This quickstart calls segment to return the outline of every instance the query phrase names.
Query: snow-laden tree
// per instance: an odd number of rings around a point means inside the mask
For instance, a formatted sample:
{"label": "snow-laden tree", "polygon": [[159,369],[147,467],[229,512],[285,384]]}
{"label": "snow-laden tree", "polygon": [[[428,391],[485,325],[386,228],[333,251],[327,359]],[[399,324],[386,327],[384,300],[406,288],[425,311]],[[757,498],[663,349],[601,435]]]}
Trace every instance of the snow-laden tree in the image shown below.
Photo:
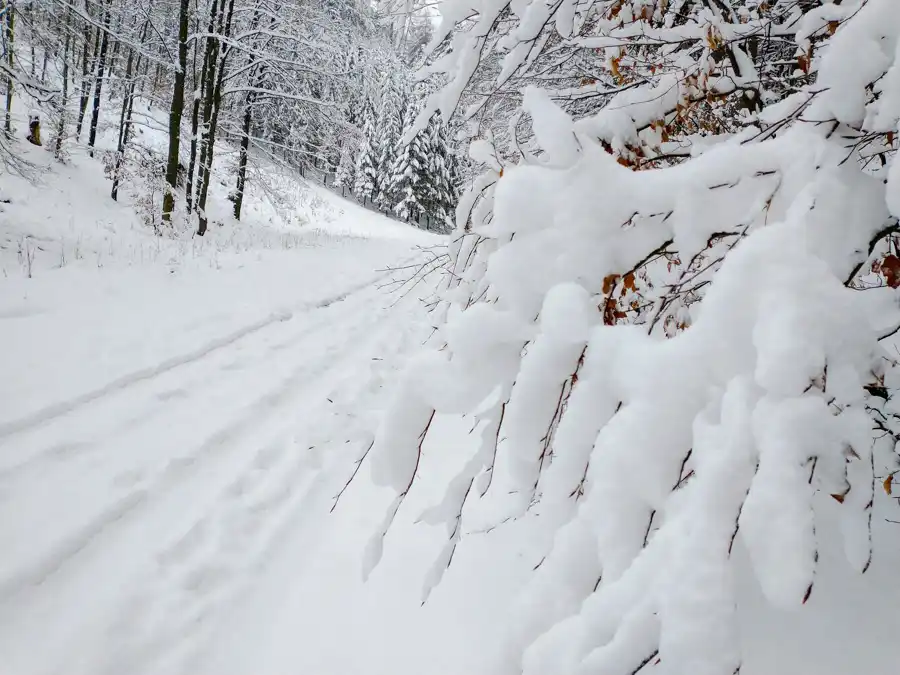
{"label": "snow-laden tree", "polygon": [[[402,139],[398,144],[395,159],[390,174],[389,190],[396,200],[392,210],[398,217],[405,220],[418,220],[429,211],[426,204],[429,187],[429,152],[428,136],[424,131],[408,139]],[[415,118],[415,101],[410,101],[407,116]]]}
{"label": "snow-laden tree", "polygon": [[[450,81],[421,112],[417,129],[424,129],[438,106],[447,116],[464,100],[462,116],[483,132],[470,154],[488,168],[461,200],[442,310],[447,317],[427,350],[405,372],[370,454],[373,478],[397,493],[366,553],[367,571],[379,561],[383,538],[414,482],[435,414],[474,416],[480,444],[423,522],[445,525],[449,540],[425,581],[425,597],[450,564],[472,509],[494,525],[516,519],[544,553],[510,621],[508,642],[492,672],[731,675],[741,668],[735,587],[751,574],[774,606],[799,609],[815,591],[822,523],[838,523],[849,568],[865,573],[872,559],[872,516],[899,466],[896,454],[899,376],[893,340],[899,325],[900,162],[896,161],[900,92],[900,4],[893,0],[845,0],[841,3],[665,0],[449,0],[432,44],[446,51],[428,67]],[[731,555],[738,544],[748,552],[749,568]]]}
{"label": "snow-laden tree", "polygon": [[[85,137],[91,149],[112,119],[120,122],[115,154],[102,153],[116,196],[123,181],[137,195],[159,192],[134,181],[137,166],[146,164],[148,176],[156,176],[155,164],[162,163],[167,188],[162,203],[147,206],[174,225],[196,212],[199,235],[207,228],[206,203],[223,136],[234,145],[237,156],[233,198],[235,219],[239,219],[250,166],[255,157],[303,170],[312,167],[329,172],[354,157],[360,134],[355,116],[374,77],[394,71],[403,58],[366,0],[325,0],[318,2],[255,0],[165,0],[145,7],[116,0],[50,1],[35,3],[0,3],[1,39],[6,44],[0,77],[13,83],[8,96],[24,94],[51,115],[56,139]],[[168,113],[168,148],[130,147],[142,125],[148,124],[148,112],[155,120]],[[250,172],[258,181],[266,172]]]}
{"label": "snow-laden tree", "polygon": [[406,63],[416,63],[421,57],[423,48],[427,45],[431,35],[432,17],[428,7],[433,7],[434,3],[427,0],[375,0],[374,4],[380,22],[388,27],[391,40],[396,49]]}
{"label": "snow-laden tree", "polygon": [[420,87],[409,96],[402,118],[406,125],[403,133],[399,135],[395,143],[394,157],[382,188],[382,194],[389,195],[393,211],[399,218],[418,221],[424,217],[440,223],[439,229],[449,229],[453,226],[451,216],[458,197],[458,161],[452,150],[446,131],[446,125],[442,124],[438,115],[433,115],[424,129],[418,130],[411,136],[405,132],[414,127],[418,111],[422,106],[424,92]]}
{"label": "snow-laden tree", "polygon": [[377,193],[379,177],[377,173],[377,157],[373,142],[376,137],[376,124],[377,120],[375,108],[371,100],[367,97],[363,105],[362,119],[363,139],[356,158],[354,192],[359,200],[372,199]]}
{"label": "snow-laden tree", "polygon": [[352,192],[355,182],[356,154],[357,148],[351,139],[346,139],[341,148],[340,156],[333,183],[333,187],[348,187]]}
{"label": "snow-laden tree", "polygon": [[352,193],[355,182],[356,160],[362,141],[363,116],[362,111],[363,103],[367,94],[366,79],[368,74],[361,66],[365,63],[361,48],[359,53],[351,52],[347,55],[346,68],[354,85],[352,89],[352,95],[345,98],[343,115],[347,124],[341,128],[341,137],[335,140],[340,149],[337,167],[335,171],[334,187],[347,187]]}
{"label": "snow-laden tree", "polygon": [[454,209],[458,200],[459,178],[458,159],[452,150],[447,135],[447,126],[443,124],[434,115],[426,129],[428,140],[428,151],[427,190],[425,200],[426,211],[441,224],[441,229],[452,229]]}
{"label": "snow-laden tree", "polygon": [[377,193],[374,198],[376,204],[383,210],[389,210],[396,202],[399,195],[392,188],[391,173],[396,163],[398,151],[401,147],[400,142],[408,115],[409,86],[402,72],[394,71],[388,72],[383,82],[377,117],[376,132],[373,144],[376,153],[375,170],[379,178]]}

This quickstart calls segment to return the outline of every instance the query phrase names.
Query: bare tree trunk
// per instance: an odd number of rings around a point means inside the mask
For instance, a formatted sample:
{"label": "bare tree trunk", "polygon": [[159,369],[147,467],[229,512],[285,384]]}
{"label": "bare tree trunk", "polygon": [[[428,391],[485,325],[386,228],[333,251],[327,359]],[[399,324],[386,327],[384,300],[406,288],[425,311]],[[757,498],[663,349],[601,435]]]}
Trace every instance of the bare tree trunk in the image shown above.
{"label": "bare tree trunk", "polygon": [[[41,83],[46,83],[46,73],[48,61],[49,51],[46,47],[43,51],[43,59],[40,79]],[[67,37],[68,40],[68,34]]]}
{"label": "bare tree trunk", "polygon": [[[125,148],[128,140],[128,128],[130,124],[130,110],[134,87],[134,81],[132,77],[132,71],[134,59],[134,51],[129,47],[125,73],[126,87],[123,97],[119,128],[116,159],[113,174],[113,182],[111,192],[111,198],[117,201],[121,166],[124,159]],[[144,39],[143,29],[140,40]]]}
{"label": "bare tree trunk", "polygon": [[168,223],[171,219],[171,214],[174,209],[174,197],[177,181],[179,162],[180,129],[184,105],[184,91],[187,62],[187,48],[188,26],[189,0],[180,0],[179,17],[178,70],[175,75],[169,121],[169,143],[166,174],[166,180],[167,184],[163,199],[162,219]]}
{"label": "bare tree trunk", "polygon": [[68,82],[69,60],[71,37],[71,13],[67,12],[65,27],[66,36],[64,45],[62,79],[62,85],[59,120],[55,145],[55,155],[57,160],[61,159],[62,153],[62,144],[65,133],[67,108],[68,104]]}
{"label": "bare tree trunk", "polygon": [[[207,37],[205,44],[204,55],[200,80],[195,88],[192,112],[191,142],[189,163],[187,171],[186,188],[186,208],[188,213],[193,212],[194,182],[199,132],[201,96],[196,95],[201,91],[206,91],[211,77],[211,72],[215,59],[215,49],[218,41],[211,37]],[[211,36],[216,26],[216,19],[224,10],[224,0],[211,0],[207,34]]]}
{"label": "bare tree trunk", "polygon": [[[215,138],[226,62],[230,49],[226,46],[221,52],[216,69],[214,69],[215,79],[212,89],[212,95],[204,112],[210,109],[209,122],[205,130],[203,147],[201,151],[201,156],[199,180],[199,195],[197,199],[197,208],[199,216],[198,235],[202,236],[206,232],[208,221],[205,211],[206,203],[211,176],[211,170],[213,159]],[[227,38],[230,34],[234,5],[234,0],[229,0],[228,10],[224,25],[224,30],[219,33]]]}
{"label": "bare tree trunk", "polygon": [[[118,57],[122,43],[117,38],[113,43],[110,55],[108,60],[109,66],[107,70],[110,76],[115,76]],[[119,13],[116,18],[116,24],[112,27],[111,32],[112,35],[120,35],[120,31],[123,26],[123,21],[121,13]]]}
{"label": "bare tree trunk", "polygon": [[[240,221],[246,183],[246,172],[248,161],[249,137],[252,120],[253,103],[255,98],[252,89],[259,84],[259,69],[256,65],[256,56],[250,55],[250,69],[248,75],[248,81],[251,87],[245,98],[244,109],[236,186],[234,197],[234,216],[236,220]],[[251,24],[251,31],[257,27],[261,13],[257,10],[254,14]]]}
{"label": "bare tree trunk", "polygon": [[103,28],[97,68],[92,113],[88,144],[90,157],[94,156],[94,147],[96,139],[101,99],[102,87],[106,63],[106,59],[109,40],[109,17],[110,19],[109,5],[101,7],[102,16],[101,23]]}
{"label": "bare tree trunk", "polygon": [[[129,46],[129,50],[125,73],[126,87],[123,99],[123,105],[120,119],[119,136],[113,184],[111,194],[112,200],[117,200],[118,189],[120,181],[120,172],[129,138],[132,124],[132,116],[136,85],[136,76],[140,71],[142,57],[139,53],[135,61],[133,51]],[[148,25],[146,20],[141,28],[139,39],[142,44],[145,39]]]}
{"label": "bare tree trunk", "polygon": [[7,0],[5,5],[6,11],[6,36],[8,55],[8,60],[7,64],[9,69],[7,80],[6,107],[4,128],[7,134],[12,133],[11,120],[11,111],[13,95],[13,80],[12,73],[14,65],[14,7],[11,0]]}
{"label": "bare tree trunk", "polygon": [[236,188],[234,199],[234,216],[236,220],[240,220],[246,182],[246,172],[248,160],[249,136],[252,118],[253,92],[248,92],[245,102],[245,106],[242,126],[242,130]]}
{"label": "bare tree trunk", "polygon": [[186,209],[187,213],[193,212],[193,178],[195,170],[197,151],[197,139],[199,119],[200,98],[195,91],[193,98],[191,124],[190,153],[189,163],[187,169],[185,193],[186,201]]}
{"label": "bare tree trunk", "polygon": [[[224,65],[225,57],[223,56],[213,96],[213,108],[209,126],[205,138],[204,151],[202,155],[200,179],[200,192],[197,201],[197,208],[199,216],[198,234],[203,235],[207,228],[207,219],[205,211],[208,192],[211,180],[211,169],[213,161],[215,140],[217,125],[221,104],[221,93],[225,70]],[[233,7],[233,0],[230,1]]]}
{"label": "bare tree trunk", "polygon": [[151,88],[151,96],[154,96],[159,88],[163,70],[161,62],[157,62],[153,82]]}
{"label": "bare tree trunk", "polygon": [[150,64],[150,60],[144,60],[143,65],[143,70],[141,73],[139,70],[139,78],[141,82],[140,90],[138,93],[138,97],[144,97],[146,89],[146,84],[149,78],[148,77]]}
{"label": "bare tree trunk", "polygon": [[[84,116],[90,96],[90,85],[88,74],[93,71],[93,64],[95,56],[99,47],[100,32],[99,28],[94,28],[89,25],[86,28],[85,41],[82,56],[82,69],[80,105],[76,128],[76,138],[80,138],[80,134],[82,129]],[[89,6],[87,0],[85,1],[85,11],[89,13]],[[88,48],[93,41],[93,50]]]}
{"label": "bare tree trunk", "polygon": [[[192,213],[193,203],[193,176],[196,154],[199,101],[198,92],[202,86],[203,78],[206,72],[198,72],[198,56],[200,52],[199,41],[193,50],[192,58],[191,81],[192,86],[191,93],[191,128],[190,139],[189,162],[185,178],[185,208],[188,215]],[[193,28],[195,33],[199,33],[201,25],[199,17],[195,15]],[[200,70],[203,71],[203,65]]]}

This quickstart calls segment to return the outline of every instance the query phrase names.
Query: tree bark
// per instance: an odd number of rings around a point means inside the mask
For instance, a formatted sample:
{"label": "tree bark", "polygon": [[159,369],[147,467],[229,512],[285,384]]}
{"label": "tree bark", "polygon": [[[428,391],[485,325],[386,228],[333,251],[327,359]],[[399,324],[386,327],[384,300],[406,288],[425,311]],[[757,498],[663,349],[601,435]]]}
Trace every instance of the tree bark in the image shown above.
{"label": "tree bark", "polygon": [[[111,196],[113,200],[117,200],[121,166],[124,161],[124,154],[128,143],[131,127],[132,114],[135,95],[136,81],[131,72],[137,74],[140,70],[142,57],[139,53],[135,62],[134,57],[134,51],[128,47],[128,54],[125,77],[126,87],[123,99],[122,112],[120,118],[119,135]],[[149,22],[145,21],[141,29],[139,40],[143,44]]]}
{"label": "tree bark", "polygon": [[180,128],[184,104],[184,90],[187,62],[187,47],[189,0],[181,0],[179,12],[179,29],[178,70],[175,75],[169,121],[169,143],[166,176],[167,187],[163,199],[163,208],[162,217],[164,221],[169,222],[174,208],[174,197],[177,181],[179,161]]}
{"label": "tree bark", "polygon": [[161,63],[157,62],[155,69],[154,79],[151,86],[151,96],[155,96],[155,95],[159,88],[162,77],[163,68]]}
{"label": "tree bark", "polygon": [[[100,30],[89,25],[86,26],[85,42],[82,57],[82,69],[80,105],[76,128],[76,138],[80,138],[84,116],[90,96],[90,84],[88,76],[94,70],[93,65],[94,57],[99,47]],[[85,1],[85,11],[89,14],[89,6],[87,0]],[[93,51],[88,47],[93,41]]]}
{"label": "tree bark", "polygon": [[12,133],[11,118],[11,111],[13,95],[13,81],[12,72],[14,65],[14,6],[10,0],[5,3],[6,13],[6,33],[8,56],[8,63],[9,71],[7,79],[6,107],[4,128],[7,134]]}
{"label": "tree bark", "polygon": [[146,90],[146,85],[149,79],[148,77],[150,64],[149,60],[145,59],[143,62],[143,70],[138,72],[140,83],[141,81],[140,90],[137,96],[144,97]]}
{"label": "tree bark", "polygon": [[[196,95],[201,91],[206,92],[208,81],[211,77],[210,72],[215,60],[214,49],[218,42],[211,37],[206,37],[204,56],[199,83],[196,84],[193,99],[190,155],[186,181],[186,209],[189,214],[193,211],[194,185],[194,178],[196,165],[200,115],[201,96]],[[211,0],[207,34],[211,36],[216,26],[216,19],[224,10],[224,0]]]}
{"label": "tree bark", "polygon": [[71,37],[71,13],[67,12],[65,27],[66,36],[64,45],[62,79],[62,86],[59,119],[55,144],[55,158],[60,161],[62,154],[62,144],[65,133],[66,121],[66,116],[68,101],[68,82],[69,60]]}
{"label": "tree bark", "polygon": [[[209,111],[209,122],[205,129],[199,171],[199,195],[197,199],[197,208],[199,217],[198,228],[198,235],[203,236],[207,230],[208,220],[205,211],[206,203],[211,176],[211,168],[213,160],[215,138],[226,62],[230,49],[226,46],[219,55],[217,66],[213,71],[214,81],[211,92],[211,99],[207,100],[208,106],[204,106],[204,112]],[[218,33],[227,38],[230,34],[234,5],[234,0],[229,0],[228,10],[223,30]],[[222,14],[218,25],[222,25]]]}
{"label": "tree bark", "polygon": [[[134,51],[128,47],[128,52],[125,75],[126,87],[124,92],[120,117],[117,151],[113,175],[113,182],[111,192],[111,197],[115,202],[117,199],[121,166],[124,159],[124,153],[128,138],[128,128],[130,124],[130,111],[134,88],[134,81],[132,77],[132,71],[134,63]],[[145,38],[142,30],[141,41]]]}
{"label": "tree bark", "polygon": [[91,122],[88,142],[89,154],[93,158],[98,125],[101,100],[102,87],[109,41],[109,30],[110,7],[107,5],[101,8],[102,14],[101,24],[103,28],[97,68]]}
{"label": "tree bark", "polygon": [[246,172],[248,160],[249,139],[249,135],[252,119],[252,111],[253,97],[252,92],[248,92],[246,97],[244,113],[242,125],[242,134],[239,155],[239,161],[234,202],[234,216],[236,220],[240,220],[246,182]]}
{"label": "tree bark", "polygon": [[[248,91],[245,98],[239,155],[239,160],[234,198],[234,216],[236,220],[240,220],[241,213],[246,183],[246,172],[248,161],[249,137],[252,120],[252,113],[254,97],[253,91]],[[251,55],[248,81],[252,88],[259,85],[259,74],[255,56]],[[251,31],[257,27],[261,13],[257,9],[251,23]]]}
{"label": "tree bark", "polygon": [[[199,119],[200,98],[194,93],[193,99],[191,123],[190,154],[189,163],[187,169],[185,193],[186,203],[186,212],[190,214],[193,210],[193,178],[195,170],[197,151],[197,139]],[[205,69],[203,75],[205,77]]]}

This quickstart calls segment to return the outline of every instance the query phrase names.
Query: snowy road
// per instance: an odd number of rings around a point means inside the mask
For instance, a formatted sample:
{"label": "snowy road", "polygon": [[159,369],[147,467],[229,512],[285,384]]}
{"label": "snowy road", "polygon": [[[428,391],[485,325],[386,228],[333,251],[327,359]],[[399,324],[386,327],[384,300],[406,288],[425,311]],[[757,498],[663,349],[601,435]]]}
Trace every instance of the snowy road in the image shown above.
{"label": "snowy road", "polygon": [[[304,261],[277,260],[237,266],[231,273],[244,284],[266,289],[235,316],[221,309],[235,304],[220,291],[192,299],[190,314],[164,302],[134,307],[126,287],[118,298],[98,290],[93,306],[42,308],[41,313],[14,310],[41,307],[41,295],[58,298],[63,288],[29,289],[24,299],[4,294],[3,345],[6,354],[19,354],[3,389],[5,406],[0,431],[0,673],[156,673],[189,671],[220,623],[284,540],[303,541],[307,557],[335,496],[367,441],[372,425],[366,406],[379,406],[381,377],[405,346],[420,306],[412,296],[397,305],[376,286],[384,279],[365,244],[358,244],[362,257],[344,251],[333,259],[327,282],[313,283],[309,272],[290,278]],[[174,333],[143,359],[128,351],[163,321]],[[409,246],[394,245],[388,263],[410,256]],[[69,323],[72,314],[105,316],[107,321]],[[191,274],[170,290],[191,294]],[[170,280],[149,281],[140,275],[142,287]]]}

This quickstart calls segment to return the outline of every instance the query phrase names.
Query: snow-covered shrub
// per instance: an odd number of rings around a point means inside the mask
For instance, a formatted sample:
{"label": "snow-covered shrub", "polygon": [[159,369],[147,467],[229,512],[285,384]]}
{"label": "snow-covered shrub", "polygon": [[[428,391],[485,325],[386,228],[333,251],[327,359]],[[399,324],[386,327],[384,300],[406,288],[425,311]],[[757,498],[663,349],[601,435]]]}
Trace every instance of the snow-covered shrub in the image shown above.
{"label": "snow-covered shrub", "polygon": [[[565,97],[527,86],[520,104],[531,133],[516,165],[488,138],[474,143],[470,154],[489,168],[462,200],[443,308],[447,318],[429,350],[410,364],[370,454],[373,478],[398,493],[366,555],[367,570],[378,562],[383,537],[414,481],[435,414],[473,415],[482,443],[425,522],[446,524],[450,539],[426,581],[426,595],[451,562],[468,502],[490,499],[496,523],[524,516],[546,551],[510,628],[509,648],[496,672],[634,674],[653,662],[655,673],[731,675],[742,665],[736,622],[734,542],[744,545],[764,594],[777,607],[800,607],[815,590],[819,520],[837,501],[847,559],[861,573],[871,564],[873,501],[897,469],[897,352],[886,349],[900,324],[900,265],[895,238],[900,214],[900,162],[895,161],[900,110],[900,4],[893,0],[848,0],[843,3],[631,0],[500,2],[447,2],[436,45],[458,24],[450,52],[430,68],[452,79],[420,117],[423,126],[438,104],[448,113],[483,67],[502,84],[536,64],[589,50],[607,70],[611,88],[586,116],[582,89]],[[795,38],[794,66],[784,68],[785,36]]]}
{"label": "snow-covered shrub", "polygon": [[161,217],[161,207],[163,195],[166,188],[162,162],[153,152],[139,152],[131,161],[127,155],[120,168],[126,178],[121,181],[132,189],[132,195],[133,207],[143,223],[157,234],[162,234],[166,226]]}

